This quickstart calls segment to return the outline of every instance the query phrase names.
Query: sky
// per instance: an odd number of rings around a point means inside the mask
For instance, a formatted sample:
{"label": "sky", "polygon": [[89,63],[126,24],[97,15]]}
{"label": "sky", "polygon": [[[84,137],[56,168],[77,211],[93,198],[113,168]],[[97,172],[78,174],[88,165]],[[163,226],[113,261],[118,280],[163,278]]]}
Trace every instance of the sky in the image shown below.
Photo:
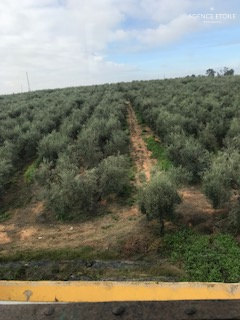
{"label": "sky", "polygon": [[159,79],[204,74],[209,67],[219,71],[226,66],[234,69],[236,74],[240,74],[240,0],[234,0],[54,0],[0,0],[0,94],[23,92],[28,90],[26,72],[28,73],[31,90],[57,88],[137,80]]}

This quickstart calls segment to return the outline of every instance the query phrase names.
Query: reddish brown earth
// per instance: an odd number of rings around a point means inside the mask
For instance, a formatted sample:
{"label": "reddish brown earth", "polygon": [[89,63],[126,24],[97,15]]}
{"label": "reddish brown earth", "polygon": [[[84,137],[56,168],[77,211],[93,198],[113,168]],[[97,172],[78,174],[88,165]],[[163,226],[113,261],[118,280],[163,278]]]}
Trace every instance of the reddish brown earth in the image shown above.
{"label": "reddish brown earth", "polygon": [[129,103],[128,106],[128,122],[130,134],[131,146],[131,156],[135,163],[137,171],[136,177],[136,181],[138,185],[140,184],[139,177],[138,177],[140,173],[144,173],[146,177],[147,180],[150,180],[151,171],[154,165],[156,165],[157,161],[156,160],[151,158],[151,153],[147,148],[145,143],[142,137],[142,129],[140,125],[138,124],[136,116],[134,111],[131,105]]}

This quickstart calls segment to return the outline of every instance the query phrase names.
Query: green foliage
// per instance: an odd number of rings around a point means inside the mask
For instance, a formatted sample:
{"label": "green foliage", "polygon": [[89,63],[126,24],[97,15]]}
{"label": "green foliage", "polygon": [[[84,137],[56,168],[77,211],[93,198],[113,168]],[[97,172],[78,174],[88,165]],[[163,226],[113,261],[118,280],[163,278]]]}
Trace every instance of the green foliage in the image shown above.
{"label": "green foliage", "polygon": [[184,168],[180,166],[176,167],[172,166],[168,171],[168,175],[171,181],[178,187],[184,186],[190,184],[193,179],[192,176],[192,174]]}
{"label": "green foliage", "polygon": [[10,213],[5,211],[0,211],[0,223],[4,222],[5,221],[10,218]]}
{"label": "green foliage", "polygon": [[0,198],[2,194],[7,183],[11,173],[13,169],[11,162],[7,159],[0,159]]}
{"label": "green foliage", "polygon": [[185,169],[192,174],[192,178],[194,182],[199,180],[204,170],[208,167],[209,161],[209,154],[198,141],[192,137],[186,137],[186,135],[182,133],[183,134],[171,134],[171,142],[167,149],[170,160],[177,166],[181,166]]}
{"label": "green foliage", "polygon": [[137,121],[140,125],[144,124],[144,121],[140,113],[138,112],[135,113],[137,120]]}
{"label": "green foliage", "polygon": [[42,260],[46,261],[73,260],[79,259],[84,260],[91,260],[95,259],[104,260],[112,260],[118,258],[118,252],[109,250],[99,250],[99,247],[97,250],[89,246],[82,246],[84,247],[72,248],[45,249],[29,250],[23,250],[15,252],[10,252],[6,255],[0,255],[0,262],[17,261],[38,261]]}
{"label": "green foliage", "polygon": [[147,215],[148,220],[155,219],[159,219],[161,223],[163,229],[163,219],[171,220],[174,216],[174,212],[175,206],[181,202],[181,199],[177,192],[176,187],[167,175],[163,173],[156,173],[153,177],[152,175],[150,182],[141,187],[139,191],[138,200],[139,207],[142,213]]}
{"label": "green foliage", "polygon": [[169,170],[172,166],[172,165],[169,159],[168,158],[165,148],[158,142],[154,139],[155,138],[151,136],[146,138],[145,139],[148,150],[152,152],[152,158],[154,158],[158,160],[158,163],[161,169],[165,171]]}
{"label": "green foliage", "polygon": [[217,72],[212,69],[209,69],[207,70],[206,71],[207,76],[214,77],[216,73]]}
{"label": "green foliage", "polygon": [[167,79],[163,81],[159,81],[155,80],[149,81],[134,82],[125,86],[128,98],[138,114],[142,117],[143,121],[159,136],[165,147],[169,151],[168,156],[173,164],[184,168],[191,174],[193,183],[200,182],[203,173],[208,167],[212,155],[220,150],[225,146],[240,149],[239,138],[238,121],[232,119],[239,119],[239,113],[240,84],[238,75],[233,77],[198,77],[179,79]]}
{"label": "green foliage", "polygon": [[[210,169],[209,178],[207,171],[214,155],[226,148],[230,150],[240,150],[239,113],[240,85],[239,76],[224,77],[192,77],[180,79],[173,79],[146,81],[134,81],[130,83],[72,88],[60,90],[45,90],[18,95],[1,96],[0,104],[0,195],[4,194],[11,183],[11,177],[28,163],[38,157],[39,168],[36,173],[36,177],[45,193],[44,199],[49,198],[47,191],[51,196],[51,190],[63,194],[63,189],[67,190],[66,203],[70,202],[71,178],[92,170],[96,173],[97,194],[93,199],[98,199],[102,191],[100,184],[104,185],[103,181],[109,173],[104,174],[105,178],[99,176],[99,166],[107,157],[122,155],[128,155],[129,139],[126,127],[127,107],[125,103],[126,99],[131,102],[136,111],[138,119],[152,128],[155,134],[159,135],[163,144],[160,146],[150,138],[148,142],[149,147],[158,159],[162,168],[172,172],[168,175],[178,184],[191,177],[192,182],[200,182],[205,171],[206,191],[211,198],[215,197],[214,203],[215,207],[229,200],[234,191],[238,193],[237,171],[234,169],[236,176],[233,180],[231,173],[230,188],[226,178],[217,177],[217,170]],[[71,208],[67,204],[64,211],[82,211],[81,204],[77,205],[78,201],[77,197],[73,196],[74,203]],[[26,173],[26,179],[32,180],[34,173],[34,168],[29,168]],[[170,161],[181,171],[179,180],[171,165]],[[225,68],[222,74],[231,75],[233,71]],[[79,189],[74,181],[74,192]],[[128,188],[122,188],[120,194]]]}
{"label": "green foliage", "polygon": [[102,196],[106,196],[110,194],[115,194],[119,195],[123,194],[128,191],[130,186],[129,181],[129,172],[130,168],[128,159],[122,155],[116,156],[110,156],[103,160],[98,167],[99,185],[99,189]]}
{"label": "green foliage", "polygon": [[38,149],[39,158],[42,160],[44,158],[48,160],[49,161],[56,161],[60,153],[61,152],[65,150],[69,141],[67,136],[64,136],[63,134],[54,131],[50,134],[46,136],[43,137],[39,144]]}
{"label": "green foliage", "polygon": [[234,189],[238,192],[240,192],[240,152],[231,150],[226,150],[225,152],[221,152],[215,156],[212,162],[211,166],[209,170],[205,172],[203,179],[203,190],[212,203],[215,208],[223,207],[230,199]]}
{"label": "green foliage", "polygon": [[57,179],[49,184],[49,188],[45,192],[45,197],[47,204],[56,214],[58,218],[63,220],[75,218],[85,214],[93,211],[96,202],[97,184],[97,178],[94,171],[86,171],[82,174],[76,175],[76,173],[72,170],[65,169],[58,173]]}
{"label": "green foliage", "polygon": [[98,138],[97,133],[96,133],[90,129],[92,128],[88,128],[84,130],[83,130],[79,136],[77,142],[77,151],[76,151],[78,155],[82,165],[88,168],[91,168],[97,165],[102,158],[103,156],[99,145],[98,144]]}
{"label": "green foliage", "polygon": [[37,168],[37,163],[36,161],[34,162],[30,165],[28,167],[24,173],[24,178],[25,182],[29,183],[29,184],[33,182],[36,174]]}
{"label": "green foliage", "polygon": [[215,156],[213,160],[210,168],[205,174],[203,178],[203,190],[206,195],[212,203],[214,208],[220,208],[225,206],[229,206],[229,215],[227,220],[227,224],[225,227],[230,231],[237,234],[240,230],[240,205],[239,201],[240,197],[240,155],[239,151],[230,149],[219,153]]}
{"label": "green foliage", "polygon": [[[36,179],[43,189],[43,196],[49,208],[55,212],[58,218],[63,219],[69,219],[98,213],[100,199],[110,194],[123,195],[128,195],[130,191],[129,176],[129,162],[125,156],[128,152],[128,138],[124,128],[126,115],[125,108],[117,101],[121,96],[113,96],[106,93],[91,109],[91,113],[89,113],[88,108],[83,109],[81,113],[82,117],[86,119],[84,124],[79,117],[79,112],[74,112],[74,115],[79,118],[80,123],[78,127],[74,119],[70,115],[60,127],[59,132],[54,131],[43,137],[38,146],[39,157],[42,161],[36,175]],[[74,122],[72,127],[70,120]]]}
{"label": "green foliage", "polygon": [[234,74],[234,69],[229,69],[228,67],[224,67],[224,68],[225,69],[221,70],[221,74],[223,74],[223,76],[233,76]]}
{"label": "green foliage", "polygon": [[13,170],[13,166],[11,161],[12,149],[10,144],[9,143],[5,143],[1,148],[0,146],[0,198],[8,182],[10,177]]}
{"label": "green foliage", "polygon": [[188,230],[184,230],[178,232],[172,233],[165,236],[166,249],[172,260],[183,263],[183,267],[186,272],[187,276],[181,280],[185,281],[217,282],[240,282],[240,249],[233,237],[229,235],[215,235],[209,236],[196,234]]}
{"label": "green foliage", "polygon": [[240,232],[240,205],[239,203],[233,207],[229,214],[228,228],[232,233],[237,234]]}

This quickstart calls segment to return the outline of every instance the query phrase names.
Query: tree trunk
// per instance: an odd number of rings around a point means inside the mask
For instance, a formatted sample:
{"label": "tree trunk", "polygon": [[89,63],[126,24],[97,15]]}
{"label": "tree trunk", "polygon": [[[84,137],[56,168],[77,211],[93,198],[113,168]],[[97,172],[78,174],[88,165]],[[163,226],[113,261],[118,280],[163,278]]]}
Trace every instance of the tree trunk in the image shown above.
{"label": "tree trunk", "polygon": [[164,236],[165,232],[165,229],[164,220],[160,220],[160,236]]}

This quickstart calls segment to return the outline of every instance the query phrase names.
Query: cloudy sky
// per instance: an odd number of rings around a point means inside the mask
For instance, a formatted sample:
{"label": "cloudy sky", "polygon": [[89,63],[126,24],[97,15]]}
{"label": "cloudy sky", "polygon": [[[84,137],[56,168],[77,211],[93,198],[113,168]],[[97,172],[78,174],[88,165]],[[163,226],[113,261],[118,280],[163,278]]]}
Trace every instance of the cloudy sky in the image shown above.
{"label": "cloudy sky", "polygon": [[[176,77],[194,74],[204,74],[206,69],[211,68],[219,70],[225,66],[235,69],[236,73],[240,73],[240,0],[59,0],[0,0],[0,94],[27,91],[26,71],[28,73],[32,90],[123,81]],[[200,14],[208,14],[208,19],[198,18]]]}

